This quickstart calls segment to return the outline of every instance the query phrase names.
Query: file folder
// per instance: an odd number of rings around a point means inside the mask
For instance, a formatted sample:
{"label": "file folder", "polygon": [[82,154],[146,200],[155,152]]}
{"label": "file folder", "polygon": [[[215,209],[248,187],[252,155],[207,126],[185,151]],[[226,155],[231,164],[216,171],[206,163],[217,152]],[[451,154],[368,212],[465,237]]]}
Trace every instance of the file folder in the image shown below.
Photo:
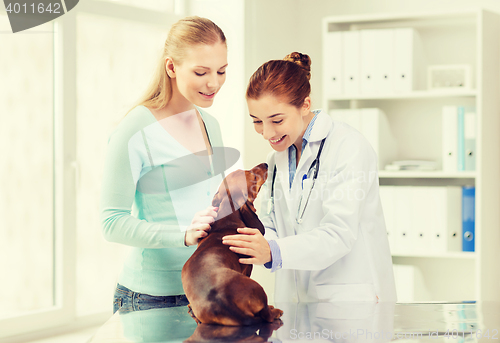
{"label": "file folder", "polygon": [[328,32],[325,37],[323,48],[323,86],[327,97],[334,97],[343,94],[343,85],[342,72],[343,68],[342,57],[342,32],[337,31],[335,32]]}
{"label": "file folder", "polygon": [[435,186],[380,186],[380,197],[382,204],[392,253],[425,254],[444,254],[448,252],[458,252],[462,250],[461,220],[462,216],[462,186],[447,186],[443,187]]}
{"label": "file folder", "polygon": [[463,106],[459,106],[457,110],[458,116],[458,125],[457,123],[458,131],[458,136],[457,140],[458,140],[457,163],[457,170],[460,171],[464,171],[465,169],[465,148],[464,135],[465,137],[464,128],[464,108]]}
{"label": "file folder", "polygon": [[412,201],[411,205],[412,215],[412,229],[415,241],[413,247],[415,253],[428,253],[432,252],[432,240],[441,213],[436,212],[436,205],[439,205],[439,200],[432,196],[433,191],[433,187],[412,187]]}
{"label": "file folder", "polygon": [[398,302],[405,302],[422,301],[430,299],[430,293],[426,285],[423,273],[419,267],[414,265],[393,264],[393,269],[395,281],[397,297]]}
{"label": "file folder", "polygon": [[388,239],[391,253],[397,252],[396,241],[395,218],[395,211],[394,198],[395,186],[380,186],[379,189],[380,199],[384,216],[387,234]]}
{"label": "file folder", "polygon": [[378,157],[378,163],[379,169],[384,169],[385,165],[389,164],[396,159],[398,150],[396,140],[391,130],[388,118],[384,112],[377,108],[364,108],[360,109],[341,109],[331,110],[330,114],[333,119],[344,122],[356,129],[365,137],[372,146]]}
{"label": "file folder", "polygon": [[378,157],[378,169],[384,169],[386,165],[391,163],[397,158],[398,148],[397,142],[392,132],[389,121],[386,114],[381,110],[377,108],[362,108],[360,117],[361,119],[361,131],[372,145]]}
{"label": "file folder", "polygon": [[393,88],[395,93],[404,93],[423,88],[422,67],[425,65],[423,52],[420,37],[417,31],[411,28],[399,28],[394,29],[393,40],[394,38]]}
{"label": "file folder", "polygon": [[465,164],[465,171],[475,171],[476,167],[476,115],[475,110],[471,109],[466,111],[464,119],[464,132]]}
{"label": "file folder", "polygon": [[376,34],[377,30],[364,30],[360,31],[361,47],[361,94],[373,94],[377,92],[377,90],[375,86],[376,82],[376,71],[379,66],[377,63],[377,54],[379,49]]}
{"label": "file folder", "polygon": [[412,186],[398,186],[395,196],[394,202],[395,204],[395,229],[396,237],[395,242],[396,248],[396,252],[405,253],[411,253],[415,252],[414,245],[416,241],[412,228],[413,215],[412,206]]}
{"label": "file folder", "polygon": [[361,111],[358,109],[335,109],[330,111],[330,115],[333,119],[347,124],[355,129],[360,132],[362,131],[361,124]]}
{"label": "file folder", "polygon": [[456,172],[458,165],[458,123],[457,106],[444,106],[442,109],[442,167],[443,171],[448,172]]}
{"label": "file folder", "polygon": [[391,29],[377,29],[373,30],[360,30],[361,48],[361,92],[364,94],[371,94],[378,93],[389,94],[393,93],[393,67],[394,53],[393,49],[394,45],[394,31]]}
{"label": "file folder", "polygon": [[376,69],[375,70],[375,87],[378,92],[385,94],[390,94],[394,93],[393,86],[394,49],[394,30],[390,29],[386,29],[382,30],[376,30],[375,35],[375,40],[377,43],[377,48],[375,56]]}
{"label": "file folder", "polygon": [[462,250],[465,251],[475,251],[475,187],[470,187],[464,186],[462,190],[462,233],[463,231]]}
{"label": "file folder", "polygon": [[460,229],[461,225],[460,220],[462,211],[461,206],[461,193],[462,191],[460,186],[449,186],[445,187],[430,187],[434,190],[428,194],[428,201],[433,203],[433,209],[431,209],[433,220],[429,219],[429,222],[432,228],[431,250],[435,253],[458,252],[462,250],[461,234]]}
{"label": "file folder", "polygon": [[344,95],[359,95],[360,91],[360,31],[342,31],[342,40],[343,50],[342,59],[344,63],[343,85]]}

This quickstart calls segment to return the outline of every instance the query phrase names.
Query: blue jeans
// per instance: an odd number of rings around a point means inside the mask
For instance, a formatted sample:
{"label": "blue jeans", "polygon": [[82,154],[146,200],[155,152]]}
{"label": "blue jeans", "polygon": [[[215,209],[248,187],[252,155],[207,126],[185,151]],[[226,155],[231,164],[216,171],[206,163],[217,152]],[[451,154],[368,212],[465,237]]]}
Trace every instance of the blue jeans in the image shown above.
{"label": "blue jeans", "polygon": [[157,308],[187,306],[189,302],[185,295],[169,296],[154,296],[135,292],[119,284],[118,283],[114,294],[113,307],[113,315],[118,309],[122,313],[152,309]]}

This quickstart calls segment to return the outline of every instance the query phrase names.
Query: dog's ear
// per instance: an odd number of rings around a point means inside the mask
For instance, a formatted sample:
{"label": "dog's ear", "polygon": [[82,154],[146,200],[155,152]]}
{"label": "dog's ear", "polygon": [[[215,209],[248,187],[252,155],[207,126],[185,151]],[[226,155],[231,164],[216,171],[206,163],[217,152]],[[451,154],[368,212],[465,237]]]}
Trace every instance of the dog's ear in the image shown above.
{"label": "dog's ear", "polygon": [[246,204],[251,211],[255,213],[256,213],[256,210],[253,204],[253,202],[249,201],[247,201]]}
{"label": "dog's ear", "polygon": [[247,201],[239,210],[246,227],[251,228],[257,228],[262,234],[263,236],[265,233],[265,229],[262,223],[255,212],[255,208],[254,208],[252,203],[248,201]]}
{"label": "dog's ear", "polygon": [[212,206],[215,207],[219,207],[221,202],[221,199],[220,194],[218,191],[214,196],[213,200],[212,201]]}
{"label": "dog's ear", "polygon": [[247,192],[242,190],[238,190],[238,192],[234,192],[234,196],[232,193],[231,196],[232,200],[236,210],[245,206],[246,203],[248,203],[248,194]]}

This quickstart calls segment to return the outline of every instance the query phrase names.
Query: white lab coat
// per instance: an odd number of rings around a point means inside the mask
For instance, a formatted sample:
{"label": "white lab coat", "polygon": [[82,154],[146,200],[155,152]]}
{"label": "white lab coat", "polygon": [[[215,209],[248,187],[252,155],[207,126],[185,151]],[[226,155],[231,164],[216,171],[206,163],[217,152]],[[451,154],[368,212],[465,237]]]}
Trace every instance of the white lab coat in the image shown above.
{"label": "white lab coat", "polygon": [[[291,189],[289,183],[288,151],[274,152],[268,156],[269,176],[261,192],[263,198],[260,217],[266,229],[265,238],[276,240],[281,252],[282,268],[276,272],[275,289],[275,302],[347,301],[396,301],[396,294],[392,263],[380,199],[377,168],[377,156],[368,141],[357,131],[344,123],[333,120],[322,110],[318,115],[310,136],[309,142],[302,153]],[[303,175],[307,173],[318,152],[321,140],[327,136],[321,156],[319,174],[306,207],[301,225],[296,222],[300,197],[303,192],[305,198],[312,179],[302,181]],[[273,168],[276,163],[277,169],[274,190],[274,206],[269,201]]]}

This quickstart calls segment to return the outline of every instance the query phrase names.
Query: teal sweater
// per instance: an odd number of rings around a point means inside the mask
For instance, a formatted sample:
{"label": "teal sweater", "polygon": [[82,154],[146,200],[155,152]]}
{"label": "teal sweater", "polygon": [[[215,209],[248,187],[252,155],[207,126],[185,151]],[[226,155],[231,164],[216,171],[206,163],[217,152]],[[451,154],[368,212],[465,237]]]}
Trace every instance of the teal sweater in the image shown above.
{"label": "teal sweater", "polygon": [[[161,125],[146,107],[138,106],[128,113],[109,137],[103,176],[101,199],[101,219],[104,236],[109,241],[124,244],[134,247],[126,261],[118,282],[133,291],[153,295],[176,295],[184,293],[181,281],[181,268],[194,251],[196,246],[185,247],[184,242],[185,231],[196,213],[210,206],[212,199],[222,180],[221,174],[213,176],[213,166],[193,154],[172,137]],[[219,125],[215,118],[197,108],[201,115],[212,147],[223,147]]]}

